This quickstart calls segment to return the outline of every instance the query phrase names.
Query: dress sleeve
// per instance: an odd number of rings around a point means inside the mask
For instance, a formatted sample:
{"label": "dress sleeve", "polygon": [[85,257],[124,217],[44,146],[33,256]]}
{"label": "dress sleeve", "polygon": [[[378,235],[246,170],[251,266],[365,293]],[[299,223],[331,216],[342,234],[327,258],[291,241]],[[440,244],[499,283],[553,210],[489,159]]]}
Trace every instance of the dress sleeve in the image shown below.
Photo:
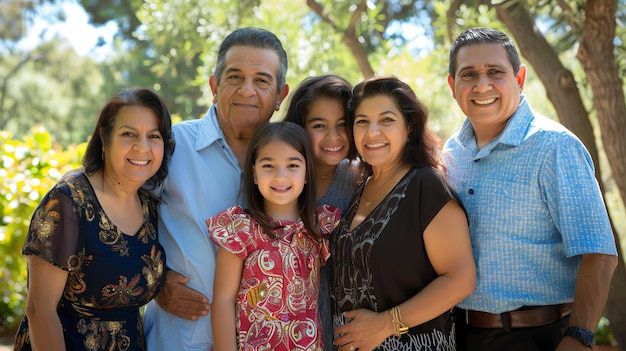
{"label": "dress sleeve", "polygon": [[462,204],[456,194],[452,189],[444,175],[440,172],[429,167],[423,167],[418,170],[418,176],[413,179],[417,180],[413,184],[419,188],[419,208],[421,209],[419,214],[422,227],[419,231],[423,232],[432,220],[447,203],[448,201],[453,200],[457,202],[462,208]]}
{"label": "dress sleeve", "polygon": [[28,234],[22,251],[22,255],[36,255],[48,262],[65,270],[72,266],[71,259],[85,248],[84,238],[80,232],[80,225],[81,221],[78,215],[79,211],[68,190],[56,184],[46,195],[35,211],[31,220]]}
{"label": "dress sleeve", "polygon": [[256,244],[252,239],[250,215],[246,214],[244,210],[237,206],[223,211],[206,220],[209,237],[214,243],[244,260],[250,253],[256,249]]}

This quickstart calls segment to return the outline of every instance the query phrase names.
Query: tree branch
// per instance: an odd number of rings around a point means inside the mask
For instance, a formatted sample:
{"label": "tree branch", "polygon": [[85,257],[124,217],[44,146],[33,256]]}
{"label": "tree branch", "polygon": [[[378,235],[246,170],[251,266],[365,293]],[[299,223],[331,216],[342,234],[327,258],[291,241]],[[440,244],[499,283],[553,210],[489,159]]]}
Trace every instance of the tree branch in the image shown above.
{"label": "tree branch", "polygon": [[316,1],[314,0],[307,0],[307,6],[315,12],[322,20],[324,22],[332,26],[335,30],[340,30],[336,25],[334,21],[325,13],[323,6]]}
{"label": "tree branch", "polygon": [[453,25],[456,19],[456,13],[460,8],[460,7],[464,0],[452,0],[449,8],[446,13],[446,33],[451,44],[454,40],[453,29]]}
{"label": "tree branch", "polygon": [[322,20],[324,22],[328,24],[338,32],[343,34],[342,42],[350,49],[364,78],[368,78],[374,76],[374,72],[368,59],[367,53],[358,38],[356,31],[356,27],[360,20],[363,12],[367,11],[367,5],[366,0],[361,0],[354,11],[353,11],[348,25],[345,29],[339,28],[335,22],[326,12],[323,6],[315,0],[307,0],[307,6],[315,12]]}

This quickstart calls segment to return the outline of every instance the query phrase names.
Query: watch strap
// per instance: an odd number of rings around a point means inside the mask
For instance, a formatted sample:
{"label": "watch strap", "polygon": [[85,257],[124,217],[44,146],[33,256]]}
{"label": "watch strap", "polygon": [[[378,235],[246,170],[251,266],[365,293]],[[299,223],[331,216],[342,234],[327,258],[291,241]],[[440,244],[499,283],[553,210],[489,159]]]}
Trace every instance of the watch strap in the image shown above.
{"label": "watch strap", "polygon": [[595,336],[594,332],[582,328],[576,327],[568,327],[564,328],[562,332],[563,336],[568,336],[572,337],[582,344],[588,347],[592,350],[594,349],[596,340],[595,341]]}

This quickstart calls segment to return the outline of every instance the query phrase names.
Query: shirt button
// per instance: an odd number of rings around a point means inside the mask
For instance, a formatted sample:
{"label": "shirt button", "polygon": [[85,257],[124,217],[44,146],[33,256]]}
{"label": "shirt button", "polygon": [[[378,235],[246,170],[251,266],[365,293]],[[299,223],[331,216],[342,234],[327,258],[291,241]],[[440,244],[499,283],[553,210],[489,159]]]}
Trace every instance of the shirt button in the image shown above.
{"label": "shirt button", "polygon": [[470,188],[468,192],[470,195],[474,194],[474,190]]}

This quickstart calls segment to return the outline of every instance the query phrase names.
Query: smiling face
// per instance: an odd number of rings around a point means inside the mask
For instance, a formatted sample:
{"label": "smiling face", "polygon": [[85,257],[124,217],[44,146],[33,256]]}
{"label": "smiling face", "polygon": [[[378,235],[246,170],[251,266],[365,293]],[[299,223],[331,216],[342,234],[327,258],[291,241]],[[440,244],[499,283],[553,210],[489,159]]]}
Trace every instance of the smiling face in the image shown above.
{"label": "smiling face", "polygon": [[338,99],[320,98],[310,104],[305,123],[305,129],[311,140],[316,165],[325,166],[335,166],[348,156],[349,144],[346,128],[346,124],[345,113],[342,102]]}
{"label": "smiling face", "polygon": [[217,83],[215,75],[210,77],[210,85],[214,96],[213,103],[217,105],[218,120],[226,135],[245,138],[249,137],[257,130],[259,126],[269,121],[274,111],[278,109],[283,99],[287,96],[288,86],[277,87],[277,75],[279,63],[279,56],[273,50],[244,46],[233,46],[226,52],[224,69],[221,75],[221,81]]}
{"label": "smiling face", "polygon": [[404,116],[397,107],[395,102],[391,97],[384,95],[377,95],[372,97],[364,98],[355,110],[355,118],[353,128],[354,139],[357,150],[364,160],[374,168],[386,168],[391,169],[404,162],[402,158],[406,144],[408,140],[409,132]]}
{"label": "smiling face", "polygon": [[162,163],[164,152],[164,141],[159,129],[159,121],[155,112],[147,107],[135,105],[121,107],[116,117],[110,138],[103,147],[105,162],[104,171],[119,182],[128,182],[141,185],[158,171]]}
{"label": "smiling face", "polygon": [[497,130],[497,134],[503,130],[508,120],[518,108],[526,74],[525,66],[521,66],[516,75],[507,55],[506,49],[500,45],[491,43],[470,45],[460,48],[457,54],[457,66],[455,70],[455,78],[448,76],[448,83],[459,106],[472,123],[476,130],[485,129]]}
{"label": "smiling face", "polygon": [[276,219],[289,219],[293,220],[297,219],[298,211],[298,199],[304,188],[306,181],[306,164],[305,157],[293,147],[284,141],[275,140],[259,148],[253,168],[254,176],[254,182],[257,186],[264,199],[264,208],[267,213]]}

